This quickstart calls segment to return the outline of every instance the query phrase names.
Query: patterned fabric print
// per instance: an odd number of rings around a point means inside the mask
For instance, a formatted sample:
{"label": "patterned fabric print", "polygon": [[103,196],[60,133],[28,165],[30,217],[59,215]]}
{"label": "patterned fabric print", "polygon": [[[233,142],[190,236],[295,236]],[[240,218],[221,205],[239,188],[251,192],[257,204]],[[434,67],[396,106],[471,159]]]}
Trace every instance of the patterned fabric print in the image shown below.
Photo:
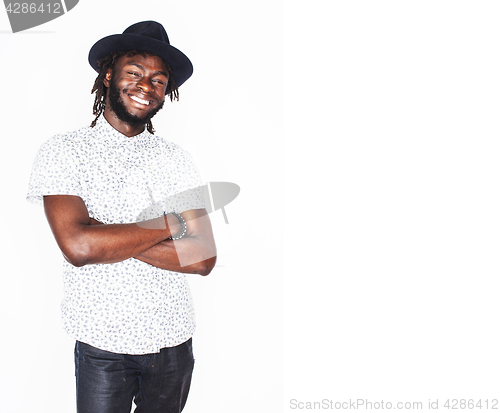
{"label": "patterned fabric print", "polygon": [[[90,216],[106,224],[136,222],[161,216],[165,212],[182,212],[187,210],[205,208],[202,190],[187,190],[202,186],[201,179],[189,154],[178,146],[145,131],[132,138],[125,137],[109,125],[102,116],[94,128],[85,128],[63,135],[58,135],[43,144],[35,160],[28,191],[27,200],[42,205],[44,195],[73,195],[81,197],[87,206]],[[195,329],[194,311],[190,291],[184,274],[163,270],[132,258],[118,263],[89,265],[77,268],[63,260],[63,273],[65,297],[62,304],[63,326],[73,338],[101,349],[117,353],[142,354],[158,352],[161,348],[174,346],[189,340]]]}

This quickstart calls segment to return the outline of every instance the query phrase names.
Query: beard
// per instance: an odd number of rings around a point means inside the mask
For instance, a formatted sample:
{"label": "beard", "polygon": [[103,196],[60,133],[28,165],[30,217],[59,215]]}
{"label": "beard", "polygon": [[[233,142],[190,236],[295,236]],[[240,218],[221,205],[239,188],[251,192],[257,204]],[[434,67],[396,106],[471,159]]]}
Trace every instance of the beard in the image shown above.
{"label": "beard", "polygon": [[115,82],[111,79],[109,88],[108,89],[108,95],[110,107],[117,117],[119,119],[124,122],[133,127],[143,126],[149,122],[163,107],[165,101],[163,100],[160,105],[156,108],[147,113],[142,117],[130,114],[127,109],[120,95],[120,91]]}

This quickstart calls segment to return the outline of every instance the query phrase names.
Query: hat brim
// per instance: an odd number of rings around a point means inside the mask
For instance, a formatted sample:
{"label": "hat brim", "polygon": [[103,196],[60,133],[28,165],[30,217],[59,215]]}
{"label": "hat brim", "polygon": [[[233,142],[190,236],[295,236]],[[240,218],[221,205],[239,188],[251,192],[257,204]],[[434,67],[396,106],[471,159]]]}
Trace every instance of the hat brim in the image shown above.
{"label": "hat brim", "polygon": [[193,73],[193,65],[187,56],[179,50],[167,43],[147,37],[134,34],[116,34],[105,37],[94,44],[90,50],[88,59],[91,66],[97,71],[99,71],[98,61],[112,53],[129,50],[147,51],[156,55],[168,62],[172,70],[177,87],[181,86]]}

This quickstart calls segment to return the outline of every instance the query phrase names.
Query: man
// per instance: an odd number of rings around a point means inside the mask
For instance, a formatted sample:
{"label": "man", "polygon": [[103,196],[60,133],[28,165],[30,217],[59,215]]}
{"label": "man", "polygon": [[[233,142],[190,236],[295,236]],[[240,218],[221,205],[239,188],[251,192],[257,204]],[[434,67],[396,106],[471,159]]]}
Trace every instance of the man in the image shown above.
{"label": "man", "polygon": [[215,265],[216,251],[199,176],[189,154],[176,145],[154,135],[151,119],[162,107],[166,96],[178,100],[178,89],[192,74],[192,63],[183,53],[171,46],[164,28],[157,22],[147,21],[132,25],[121,34],[104,37],[90,49],[89,62],[99,73],[92,91],[96,93],[94,108],[95,119],[90,126],[71,133],[56,136],[42,145],[34,164],[27,200],[43,204],[50,227],[64,256],[64,277],[65,297],[62,305],[63,321],[66,331],[76,339],[75,362],[77,389],[78,413],[129,413],[134,399],[137,413],[181,412],[186,402],[194,363],[191,338],[194,331],[194,313],[185,273],[208,275]]}

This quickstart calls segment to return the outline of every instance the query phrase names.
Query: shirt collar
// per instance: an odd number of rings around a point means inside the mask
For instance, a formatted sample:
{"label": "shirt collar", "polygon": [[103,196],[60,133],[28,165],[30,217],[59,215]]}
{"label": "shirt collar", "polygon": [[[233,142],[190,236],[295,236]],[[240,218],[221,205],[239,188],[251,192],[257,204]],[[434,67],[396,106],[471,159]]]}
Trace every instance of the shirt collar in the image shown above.
{"label": "shirt collar", "polygon": [[154,136],[145,127],[144,131],[139,134],[132,137],[128,137],[117,130],[112,126],[109,123],[102,114],[98,119],[94,128],[101,138],[113,142],[122,143],[126,143],[131,142],[136,143],[140,142],[144,143],[150,140]]}

